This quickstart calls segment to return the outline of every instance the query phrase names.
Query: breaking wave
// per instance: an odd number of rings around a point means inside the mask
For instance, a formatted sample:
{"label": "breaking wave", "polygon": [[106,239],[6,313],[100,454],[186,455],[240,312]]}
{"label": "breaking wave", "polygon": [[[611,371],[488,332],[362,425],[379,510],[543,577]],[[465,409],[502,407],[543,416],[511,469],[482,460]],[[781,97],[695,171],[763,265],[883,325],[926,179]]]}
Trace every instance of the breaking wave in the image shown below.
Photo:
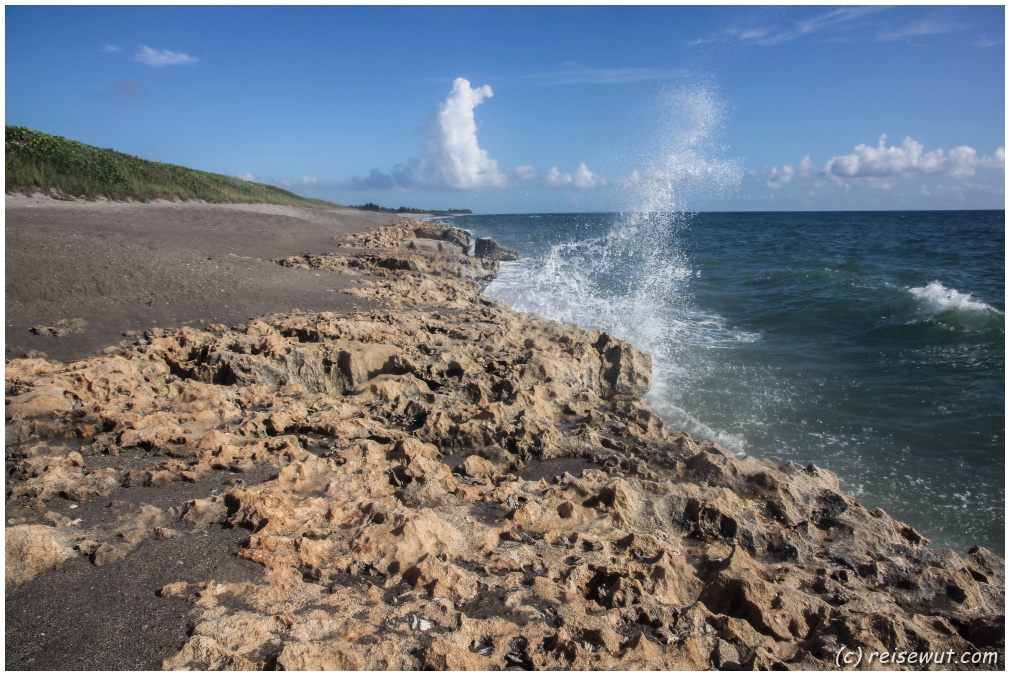
{"label": "breaking wave", "polygon": [[907,290],[921,303],[926,311],[933,315],[939,315],[954,312],[976,312],[1004,314],[992,306],[982,301],[974,299],[972,295],[948,288],[939,281],[934,281],[922,287],[912,287]]}

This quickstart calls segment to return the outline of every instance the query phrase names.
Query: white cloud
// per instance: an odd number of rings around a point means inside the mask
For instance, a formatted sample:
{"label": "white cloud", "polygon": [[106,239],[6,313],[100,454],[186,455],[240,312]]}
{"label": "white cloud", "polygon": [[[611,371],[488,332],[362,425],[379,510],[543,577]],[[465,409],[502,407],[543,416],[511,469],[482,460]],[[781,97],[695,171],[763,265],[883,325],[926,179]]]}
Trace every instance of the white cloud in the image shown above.
{"label": "white cloud", "polygon": [[498,170],[496,161],[489,158],[487,151],[479,147],[474,112],[474,108],[494,95],[489,85],[471,89],[469,81],[458,77],[449,96],[440,106],[437,121],[437,133],[429,155],[431,175],[428,179],[451,188],[466,189],[504,187],[507,179]]}
{"label": "white cloud", "polygon": [[478,143],[474,108],[493,95],[491,87],[487,85],[473,89],[465,78],[457,78],[448,97],[440,104],[428,138],[422,147],[421,156],[394,168],[390,175],[374,169],[366,179],[355,178],[354,182],[358,187],[377,188],[411,188],[473,190],[503,188],[508,185],[508,179],[498,168],[497,164]]}
{"label": "white cloud", "polygon": [[548,187],[555,188],[566,188],[571,187],[581,189],[586,189],[602,187],[606,185],[606,180],[593,172],[588,167],[585,163],[581,163],[574,173],[561,173],[556,166],[552,166],[545,178],[545,183]]}
{"label": "white cloud", "polygon": [[152,67],[160,67],[172,65],[184,65],[193,64],[198,61],[197,57],[168,50],[157,50],[142,44],[139,46],[138,51],[133,57],[134,60]]}
{"label": "white cloud", "polygon": [[923,16],[911,21],[892,28],[885,28],[877,34],[876,39],[880,41],[896,41],[925,36],[947,34],[966,30],[971,28],[971,24],[958,21],[949,10],[929,11]]}
{"label": "white cloud", "polygon": [[110,54],[115,53],[119,53],[123,51],[120,47],[111,44],[105,43],[99,50],[100,53],[108,53]]}
{"label": "white cloud", "polygon": [[248,172],[240,173],[236,174],[236,177],[243,180],[252,182],[255,181],[254,175],[247,171]]}
{"label": "white cloud", "polygon": [[[806,38],[815,38],[825,41],[848,42],[890,42],[965,31],[973,26],[959,19],[950,9],[929,10],[909,20],[910,10],[895,11],[894,7],[882,6],[827,8],[794,8],[789,13],[764,11],[738,19],[736,25],[706,38],[695,40],[690,44],[699,44],[731,40],[741,44],[772,47]],[[746,24],[740,22],[759,22]]]}
{"label": "white cloud", "polygon": [[550,187],[564,187],[571,183],[572,178],[571,174],[562,175],[556,166],[552,166],[545,178],[545,183]]}
{"label": "white cloud", "polygon": [[780,170],[777,166],[772,168],[766,180],[766,186],[773,188],[778,188],[783,185],[791,182],[795,174],[795,170],[792,166],[784,165]]}
{"label": "white cloud", "polygon": [[303,185],[314,185],[318,184],[318,179],[314,177],[307,175],[303,175],[301,181]]}
{"label": "white cloud", "polygon": [[582,163],[576,171],[573,178],[573,183],[576,188],[594,188],[606,185],[606,180],[588,169],[586,164]]}
{"label": "white cloud", "polygon": [[884,178],[897,176],[936,175],[952,177],[966,177],[975,175],[977,168],[1004,169],[1004,148],[998,148],[993,156],[980,157],[975,149],[965,146],[959,146],[947,151],[940,149],[924,152],[924,145],[907,136],[900,146],[887,146],[886,135],[882,135],[875,147],[859,143],[851,154],[833,157],[824,167],[825,174],[843,179],[862,178]]}
{"label": "white cloud", "polygon": [[749,171],[748,175],[762,178],[766,186],[773,189],[777,189],[794,182],[806,181],[812,177],[823,173],[814,164],[810,154],[802,158],[797,167],[791,165],[775,166]]}
{"label": "white cloud", "polygon": [[878,12],[883,8],[867,7],[845,7],[832,10],[803,21],[798,21],[792,31],[787,30],[779,36],[779,41],[785,41],[816,33],[835,30],[842,27],[847,27],[854,21],[860,19],[866,15]]}
{"label": "white cloud", "polygon": [[783,24],[735,27],[709,38],[694,41],[695,44],[721,41],[727,39],[734,40],[746,45],[775,46],[812,35],[825,34],[836,38],[842,34],[846,34],[854,28],[859,26],[864,17],[887,9],[879,7],[844,7],[821,12],[812,17],[801,19],[788,19]]}
{"label": "white cloud", "polygon": [[980,167],[988,169],[997,169],[1001,171],[1005,169],[1005,147],[1000,147],[995,150],[993,155],[981,158],[979,165]]}
{"label": "white cloud", "polygon": [[517,166],[514,172],[516,179],[522,181],[535,179],[538,175],[537,167],[526,165]]}
{"label": "white cloud", "polygon": [[747,172],[741,200],[779,199],[818,208],[831,204],[841,208],[877,208],[886,203],[891,208],[939,208],[998,208],[1005,191],[1004,181],[1005,151],[1001,146],[990,154],[982,155],[967,145],[928,151],[911,137],[898,146],[890,146],[883,137],[875,146],[859,145],[850,154],[833,157],[829,161],[816,163],[807,155],[798,164],[759,168]]}
{"label": "white cloud", "polygon": [[972,46],[986,48],[988,47],[1001,46],[1005,44],[1005,38],[990,38],[984,35],[970,43]]}

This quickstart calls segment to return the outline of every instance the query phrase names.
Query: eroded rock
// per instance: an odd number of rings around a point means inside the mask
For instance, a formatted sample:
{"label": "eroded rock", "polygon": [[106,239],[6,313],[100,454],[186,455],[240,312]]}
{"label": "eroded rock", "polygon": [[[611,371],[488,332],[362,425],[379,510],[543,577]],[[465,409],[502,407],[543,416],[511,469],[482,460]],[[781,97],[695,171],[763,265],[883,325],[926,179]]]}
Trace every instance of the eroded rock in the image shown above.
{"label": "eroded rock", "polygon": [[74,555],[73,551],[64,544],[57,529],[42,525],[19,525],[5,528],[5,584],[20,584],[31,579],[43,571],[58,568],[61,563]]}
{"label": "eroded rock", "polygon": [[502,245],[490,238],[477,238],[474,249],[474,255],[479,258],[502,262],[503,261],[515,261],[519,259],[519,253]]}

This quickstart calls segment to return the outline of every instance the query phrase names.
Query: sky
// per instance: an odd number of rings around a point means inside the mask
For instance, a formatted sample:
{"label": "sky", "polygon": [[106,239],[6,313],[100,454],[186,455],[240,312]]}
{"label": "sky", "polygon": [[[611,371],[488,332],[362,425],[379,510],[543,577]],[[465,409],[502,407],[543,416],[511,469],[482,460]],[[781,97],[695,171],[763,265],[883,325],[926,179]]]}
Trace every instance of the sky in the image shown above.
{"label": "sky", "polygon": [[1004,209],[1005,59],[1004,6],[560,6],[366,6],[235,6],[5,6],[6,122],[150,159],[253,180],[343,204],[432,209],[468,208],[480,213],[666,210],[731,210]]}

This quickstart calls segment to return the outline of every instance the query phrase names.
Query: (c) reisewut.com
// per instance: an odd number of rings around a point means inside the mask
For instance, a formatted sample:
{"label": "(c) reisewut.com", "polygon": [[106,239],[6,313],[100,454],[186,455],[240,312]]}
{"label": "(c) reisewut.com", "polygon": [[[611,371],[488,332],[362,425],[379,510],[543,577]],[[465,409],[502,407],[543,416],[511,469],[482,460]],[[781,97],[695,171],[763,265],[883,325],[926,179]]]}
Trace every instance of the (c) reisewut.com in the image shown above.
{"label": "(c) reisewut.com", "polygon": [[865,651],[860,647],[853,650],[843,646],[836,654],[836,666],[840,668],[879,665],[921,666],[936,665],[971,666],[995,666],[999,664],[999,651],[975,651],[959,652],[952,649],[945,651]]}

